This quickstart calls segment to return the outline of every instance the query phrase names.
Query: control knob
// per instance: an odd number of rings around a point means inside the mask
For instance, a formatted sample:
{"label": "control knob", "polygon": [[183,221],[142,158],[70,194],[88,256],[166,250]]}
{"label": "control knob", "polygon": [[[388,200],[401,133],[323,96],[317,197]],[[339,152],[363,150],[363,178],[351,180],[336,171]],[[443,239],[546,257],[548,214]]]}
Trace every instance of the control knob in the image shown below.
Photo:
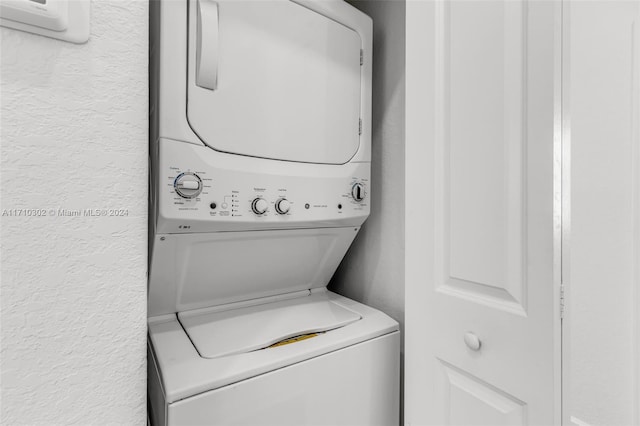
{"label": "control knob", "polygon": [[200,177],[194,173],[188,172],[179,174],[174,181],[174,187],[177,194],[184,198],[190,199],[198,196],[202,191],[203,186]]}
{"label": "control knob", "polygon": [[282,198],[278,200],[277,199],[275,206],[276,212],[282,215],[288,213],[290,209],[291,205],[291,204],[286,198]]}
{"label": "control knob", "polygon": [[254,199],[251,205],[252,210],[255,214],[260,215],[264,214],[267,211],[268,207],[268,203],[265,199],[261,198],[258,198]]}
{"label": "control knob", "polygon": [[366,195],[364,187],[364,184],[360,183],[356,183],[352,186],[352,190],[351,192],[354,199],[354,200],[359,202],[363,201]]}

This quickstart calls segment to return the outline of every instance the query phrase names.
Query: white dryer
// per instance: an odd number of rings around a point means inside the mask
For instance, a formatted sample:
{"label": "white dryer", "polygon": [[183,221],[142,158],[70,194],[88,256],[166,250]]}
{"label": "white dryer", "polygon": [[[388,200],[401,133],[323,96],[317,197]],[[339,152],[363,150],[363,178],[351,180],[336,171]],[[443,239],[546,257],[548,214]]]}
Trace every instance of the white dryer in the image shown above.
{"label": "white dryer", "polygon": [[150,118],[151,188],[149,290],[149,369],[148,386],[151,422],[155,425],[388,425],[399,422],[399,324],[381,312],[326,290],[326,286],[369,213],[370,188],[372,20],[341,0],[152,0],[150,26],[151,87]]}

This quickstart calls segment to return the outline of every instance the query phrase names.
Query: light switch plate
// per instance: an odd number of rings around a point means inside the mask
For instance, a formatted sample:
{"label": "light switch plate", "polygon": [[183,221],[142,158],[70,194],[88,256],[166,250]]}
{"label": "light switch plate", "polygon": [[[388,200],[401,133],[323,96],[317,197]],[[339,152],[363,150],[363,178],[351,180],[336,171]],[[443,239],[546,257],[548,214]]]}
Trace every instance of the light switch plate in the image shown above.
{"label": "light switch plate", "polygon": [[[0,0],[0,26],[15,29],[79,44],[87,42],[89,38],[90,22],[90,0],[13,0],[7,1]],[[6,19],[9,15],[13,19]]]}

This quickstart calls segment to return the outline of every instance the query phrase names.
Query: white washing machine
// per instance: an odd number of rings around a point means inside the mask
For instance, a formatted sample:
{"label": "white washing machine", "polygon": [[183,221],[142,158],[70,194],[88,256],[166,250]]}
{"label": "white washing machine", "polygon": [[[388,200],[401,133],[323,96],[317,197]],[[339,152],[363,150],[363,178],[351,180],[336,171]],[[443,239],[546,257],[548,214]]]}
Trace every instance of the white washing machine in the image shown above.
{"label": "white washing machine", "polygon": [[154,425],[391,425],[399,422],[399,331],[397,322],[376,310],[326,290],[326,286],[369,213],[370,188],[372,20],[341,0],[152,0],[150,23],[151,73],[151,202],[148,325],[150,419]]}

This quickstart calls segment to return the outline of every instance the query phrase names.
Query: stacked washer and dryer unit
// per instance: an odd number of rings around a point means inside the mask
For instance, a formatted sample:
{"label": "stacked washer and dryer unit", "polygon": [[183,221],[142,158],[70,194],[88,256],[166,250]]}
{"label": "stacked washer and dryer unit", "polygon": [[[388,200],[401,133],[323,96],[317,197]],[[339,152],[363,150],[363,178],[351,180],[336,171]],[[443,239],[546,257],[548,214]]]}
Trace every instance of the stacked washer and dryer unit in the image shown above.
{"label": "stacked washer and dryer unit", "polygon": [[151,200],[148,328],[150,417],[153,425],[389,425],[399,422],[399,324],[381,312],[326,290],[326,286],[369,213],[370,188],[372,20],[341,0],[158,0],[151,2]]}

